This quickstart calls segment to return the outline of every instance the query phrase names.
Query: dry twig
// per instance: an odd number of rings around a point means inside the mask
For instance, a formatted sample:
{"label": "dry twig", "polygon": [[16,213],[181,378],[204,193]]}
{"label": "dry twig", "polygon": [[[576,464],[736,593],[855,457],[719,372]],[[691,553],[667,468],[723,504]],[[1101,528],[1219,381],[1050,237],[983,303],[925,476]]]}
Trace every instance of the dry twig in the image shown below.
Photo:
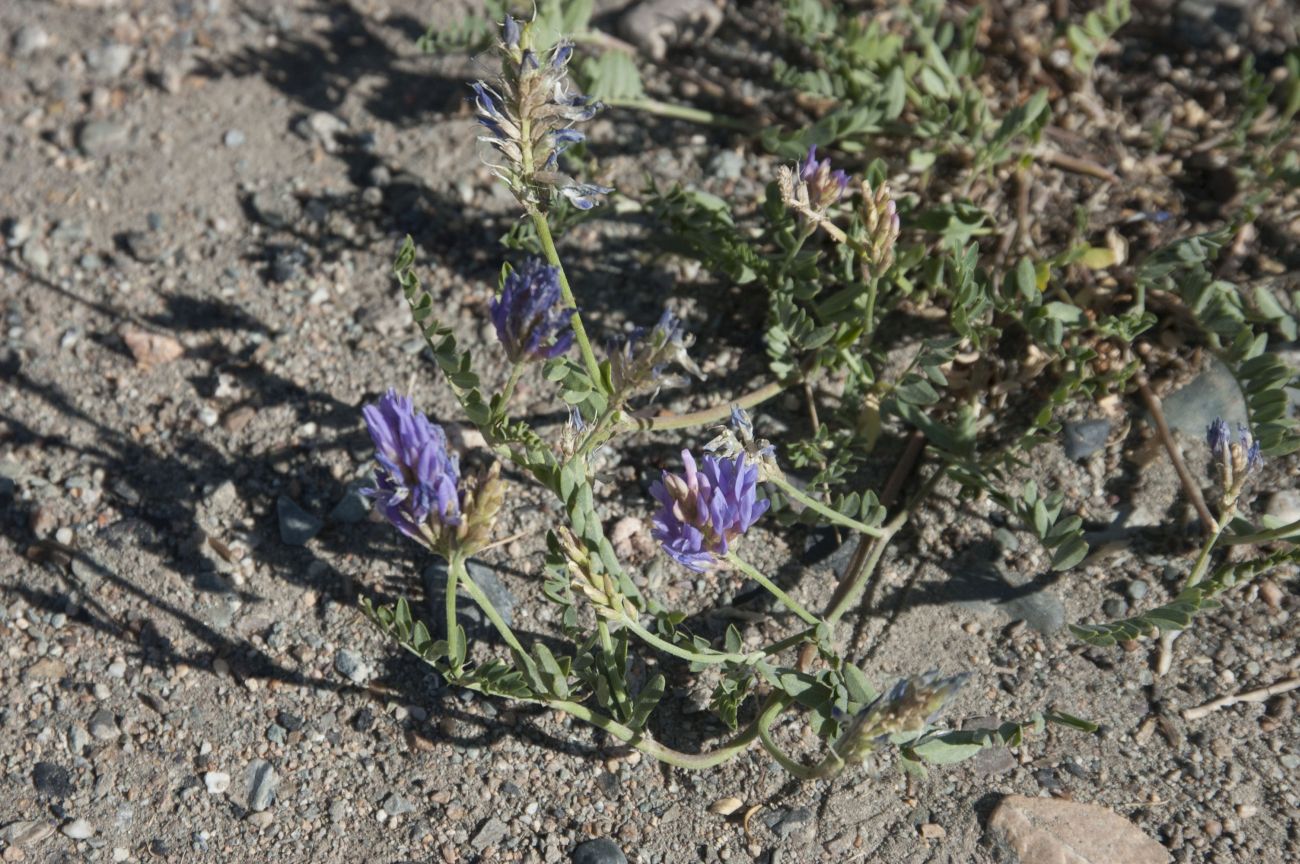
{"label": "dry twig", "polygon": [[1282,693],[1300,689],[1300,677],[1280,680],[1266,687],[1222,696],[1201,705],[1183,711],[1184,719],[1190,721],[1199,719],[1222,708],[1241,703],[1260,703]]}

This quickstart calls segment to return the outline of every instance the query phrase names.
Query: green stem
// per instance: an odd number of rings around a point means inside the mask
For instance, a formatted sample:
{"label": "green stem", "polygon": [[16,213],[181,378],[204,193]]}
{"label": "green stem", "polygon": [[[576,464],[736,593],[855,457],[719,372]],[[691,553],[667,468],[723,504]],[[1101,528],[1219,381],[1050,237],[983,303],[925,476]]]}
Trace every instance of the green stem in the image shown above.
{"label": "green stem", "polygon": [[756,131],[752,125],[740,119],[693,107],[679,105],[643,97],[641,98],[619,98],[603,100],[610,107],[624,108],[654,115],[753,134]]}
{"label": "green stem", "polygon": [[[465,569],[458,556],[453,556],[449,561],[447,582],[445,588],[445,602],[446,632],[449,645],[458,626],[457,617],[457,591],[460,574]],[[459,673],[459,668],[454,668],[455,672]]]}
{"label": "green stem", "polygon": [[762,573],[750,565],[733,552],[729,552],[726,557],[730,563],[750,578],[757,582],[773,595],[792,612],[801,618],[804,622],[814,626],[820,623],[819,619],[791,597]]}
{"label": "green stem", "polygon": [[624,616],[621,620],[626,627],[648,644],[664,652],[689,662],[710,665],[717,665],[728,662],[749,663],[755,655],[712,651],[707,654],[701,654],[674,644],[665,640],[648,630],[630,617]]}
{"label": "green stem", "polygon": [[549,224],[545,214],[534,208],[529,208],[529,214],[536,230],[546,258],[549,264],[558,270],[559,281],[563,300],[572,309],[571,318],[572,327],[589,376],[595,386],[600,387],[601,378],[600,369],[584,327],[580,313],[549,228]]}
{"label": "green stem", "polygon": [[800,490],[788,481],[784,476],[776,475],[767,477],[768,481],[779,488],[791,498],[824,517],[828,521],[873,537],[882,537],[885,533],[884,529],[871,526],[846,516],[836,511]]}
{"label": "green stem", "polygon": [[468,574],[463,560],[458,556],[451,561],[449,571],[454,572],[459,568],[459,581],[464,584],[468,594],[481,609],[505,642],[516,654],[519,662],[529,668],[531,673],[530,678],[537,678],[535,663],[487,596]]}
{"label": "green stem", "polygon": [[540,704],[563,711],[600,729],[649,756],[666,763],[690,770],[703,770],[723,763],[749,747],[758,736],[762,723],[770,724],[789,704],[789,696],[772,694],[768,699],[757,717],[742,731],[725,744],[714,750],[697,754],[683,753],[646,737],[643,733],[578,703],[565,701],[545,701]]}
{"label": "green stem", "polygon": [[1233,535],[1219,538],[1219,545],[1232,545],[1261,544],[1283,539],[1289,539],[1289,535],[1300,532],[1300,519],[1278,527],[1244,535]]}
{"label": "green stem", "polygon": [[630,418],[624,422],[625,428],[633,428],[641,430],[675,430],[718,423],[729,418],[733,407],[749,409],[770,399],[782,392],[786,385],[777,380],[738,398],[714,407],[679,415],[663,414],[648,418]]}
{"label": "green stem", "polygon": [[501,404],[503,413],[508,415],[508,407],[515,388],[522,375],[524,367],[523,363],[514,363],[507,381],[501,393]]}

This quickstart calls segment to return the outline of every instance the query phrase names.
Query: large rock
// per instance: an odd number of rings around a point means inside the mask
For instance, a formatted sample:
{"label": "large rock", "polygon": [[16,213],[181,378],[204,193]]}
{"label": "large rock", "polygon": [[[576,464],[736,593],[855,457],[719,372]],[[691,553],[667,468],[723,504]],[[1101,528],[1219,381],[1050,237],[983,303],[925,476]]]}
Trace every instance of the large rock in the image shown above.
{"label": "large rock", "polygon": [[1034,798],[1011,794],[1000,803],[989,818],[989,830],[994,840],[1002,845],[1018,864],[1167,864],[1171,856],[1162,845],[1144,834],[1129,821],[1104,807],[1055,798]]}

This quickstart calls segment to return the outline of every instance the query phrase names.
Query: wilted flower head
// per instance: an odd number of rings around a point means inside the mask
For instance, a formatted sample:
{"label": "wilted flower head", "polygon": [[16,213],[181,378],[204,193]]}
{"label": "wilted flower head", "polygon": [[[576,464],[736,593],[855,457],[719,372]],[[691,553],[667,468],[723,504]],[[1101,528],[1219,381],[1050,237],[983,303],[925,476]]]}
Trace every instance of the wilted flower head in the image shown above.
{"label": "wilted flower head", "polygon": [[816,157],[816,145],[809,148],[808,157],[793,168],[783,164],[778,170],[778,189],[786,206],[814,225],[820,226],[838,242],[845,242],[848,237],[826,217],[826,212],[841,198],[849,183],[849,176],[843,170],[832,170],[829,158],[818,161]]}
{"label": "wilted flower head", "polygon": [[600,106],[568,88],[567,65],[574,51],[571,42],[558,42],[543,61],[531,50],[530,28],[507,15],[503,30],[503,42],[499,45],[503,66],[501,76],[491,84],[481,81],[473,83],[478,121],[485,131],[478,139],[497,155],[483,157],[525,206],[547,207],[553,191],[564,196],[580,209],[591,209],[599,196],[612,191],[609,187],[580,183],[559,169],[559,156],[567,148],[586,139],[584,134],[571,125],[591,118]]}
{"label": "wilted flower head", "polygon": [[391,390],[376,404],[363,407],[363,415],[376,450],[374,486],[363,492],[374,499],[385,517],[404,534],[444,553],[453,545],[470,553],[484,544],[492,522],[503,501],[497,464],[483,476],[469,478],[462,485],[457,454],[448,451],[444,430],[414,409],[412,400]]}
{"label": "wilted flower head", "polygon": [[900,680],[888,693],[883,694],[857,713],[847,725],[833,746],[834,751],[845,763],[859,763],[873,750],[894,734],[922,731],[936,719],[970,677],[969,672],[941,679],[936,669],[921,675]]}
{"label": "wilted flower head", "polygon": [[703,379],[705,375],[688,355],[687,350],[693,341],[685,332],[680,320],[666,309],[657,324],[648,331],[638,328],[610,349],[611,377],[615,392],[628,396],[650,384],[656,384],[664,369],[673,362],[696,377]]}
{"label": "wilted flower head", "polygon": [[731,411],[730,426],[717,426],[718,435],[703,447],[707,451],[726,458],[733,458],[743,453],[758,467],[760,483],[781,473],[775,459],[775,448],[768,440],[755,438],[751,419],[746,411],[737,405],[733,405]]}
{"label": "wilted flower head", "polygon": [[1234,499],[1240,492],[1248,476],[1262,466],[1262,455],[1260,446],[1245,426],[1240,424],[1237,428],[1237,440],[1233,441],[1227,422],[1217,417],[1207,429],[1207,442],[1223,483],[1225,497]]}
{"label": "wilted flower head", "polygon": [[815,210],[825,210],[840,200],[849,183],[849,176],[842,170],[832,170],[830,158],[818,161],[816,157],[816,145],[811,145],[805,160],[799,164],[799,178],[806,186],[810,202]]}
{"label": "wilted flower head", "polygon": [[490,308],[494,327],[509,359],[514,363],[552,358],[564,353],[572,344],[574,337],[571,324],[572,309],[562,306],[558,268],[546,264],[539,259],[533,258],[526,261],[522,268],[509,272],[504,279],[500,296],[492,301]]}
{"label": "wilted flower head", "polygon": [[698,467],[690,452],[682,450],[684,473],[681,477],[664,470],[661,480],[653,484],[649,492],[662,505],[653,518],[652,536],[662,545],[666,553],[683,565],[697,572],[707,572],[719,563],[718,559],[728,553],[731,543],[750,528],[769,509],[770,501],[757,498],[758,468],[742,454],[731,458],[706,455]]}

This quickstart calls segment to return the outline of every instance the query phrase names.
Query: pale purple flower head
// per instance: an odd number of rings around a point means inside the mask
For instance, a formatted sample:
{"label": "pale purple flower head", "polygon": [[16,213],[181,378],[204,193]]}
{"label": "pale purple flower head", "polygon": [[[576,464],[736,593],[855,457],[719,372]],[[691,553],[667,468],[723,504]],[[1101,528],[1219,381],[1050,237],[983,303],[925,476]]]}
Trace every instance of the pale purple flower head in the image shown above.
{"label": "pale purple flower head", "polygon": [[706,572],[717,566],[719,557],[727,555],[731,543],[748,530],[769,508],[770,500],[757,498],[758,469],[756,464],[747,462],[744,453],[733,457],[704,456],[698,467],[690,452],[683,450],[684,476],[679,476],[664,470],[661,480],[652,485],[650,493],[662,505],[653,518],[652,536],[661,544],[667,554],[688,568],[697,572]]}
{"label": "pale purple flower head", "polygon": [[460,477],[457,455],[448,452],[446,437],[442,429],[414,409],[412,400],[390,389],[379,403],[365,406],[363,412],[369,433],[376,448],[374,486],[362,492],[375,500],[382,514],[404,534],[419,539],[425,539],[424,528],[433,524],[455,526],[461,522],[460,500],[457,487]]}
{"label": "pale purple flower head", "polygon": [[509,359],[514,363],[555,358],[569,349],[574,338],[571,322],[572,309],[563,306],[558,268],[546,264],[539,259],[532,258],[506,276],[500,296],[492,301],[490,307],[493,325]]}
{"label": "pale purple flower head", "polygon": [[822,211],[839,200],[847,188],[850,177],[842,170],[832,170],[830,158],[818,161],[816,157],[816,144],[810,146],[807,158],[799,164],[799,178],[807,185],[809,200],[814,210]]}
{"label": "pale purple flower head", "polygon": [[1222,418],[1216,418],[1207,429],[1207,441],[1214,459],[1224,474],[1225,486],[1231,486],[1234,478],[1239,482],[1262,466],[1262,453],[1260,445],[1246,426],[1238,424],[1236,440],[1233,441],[1229,426]]}

